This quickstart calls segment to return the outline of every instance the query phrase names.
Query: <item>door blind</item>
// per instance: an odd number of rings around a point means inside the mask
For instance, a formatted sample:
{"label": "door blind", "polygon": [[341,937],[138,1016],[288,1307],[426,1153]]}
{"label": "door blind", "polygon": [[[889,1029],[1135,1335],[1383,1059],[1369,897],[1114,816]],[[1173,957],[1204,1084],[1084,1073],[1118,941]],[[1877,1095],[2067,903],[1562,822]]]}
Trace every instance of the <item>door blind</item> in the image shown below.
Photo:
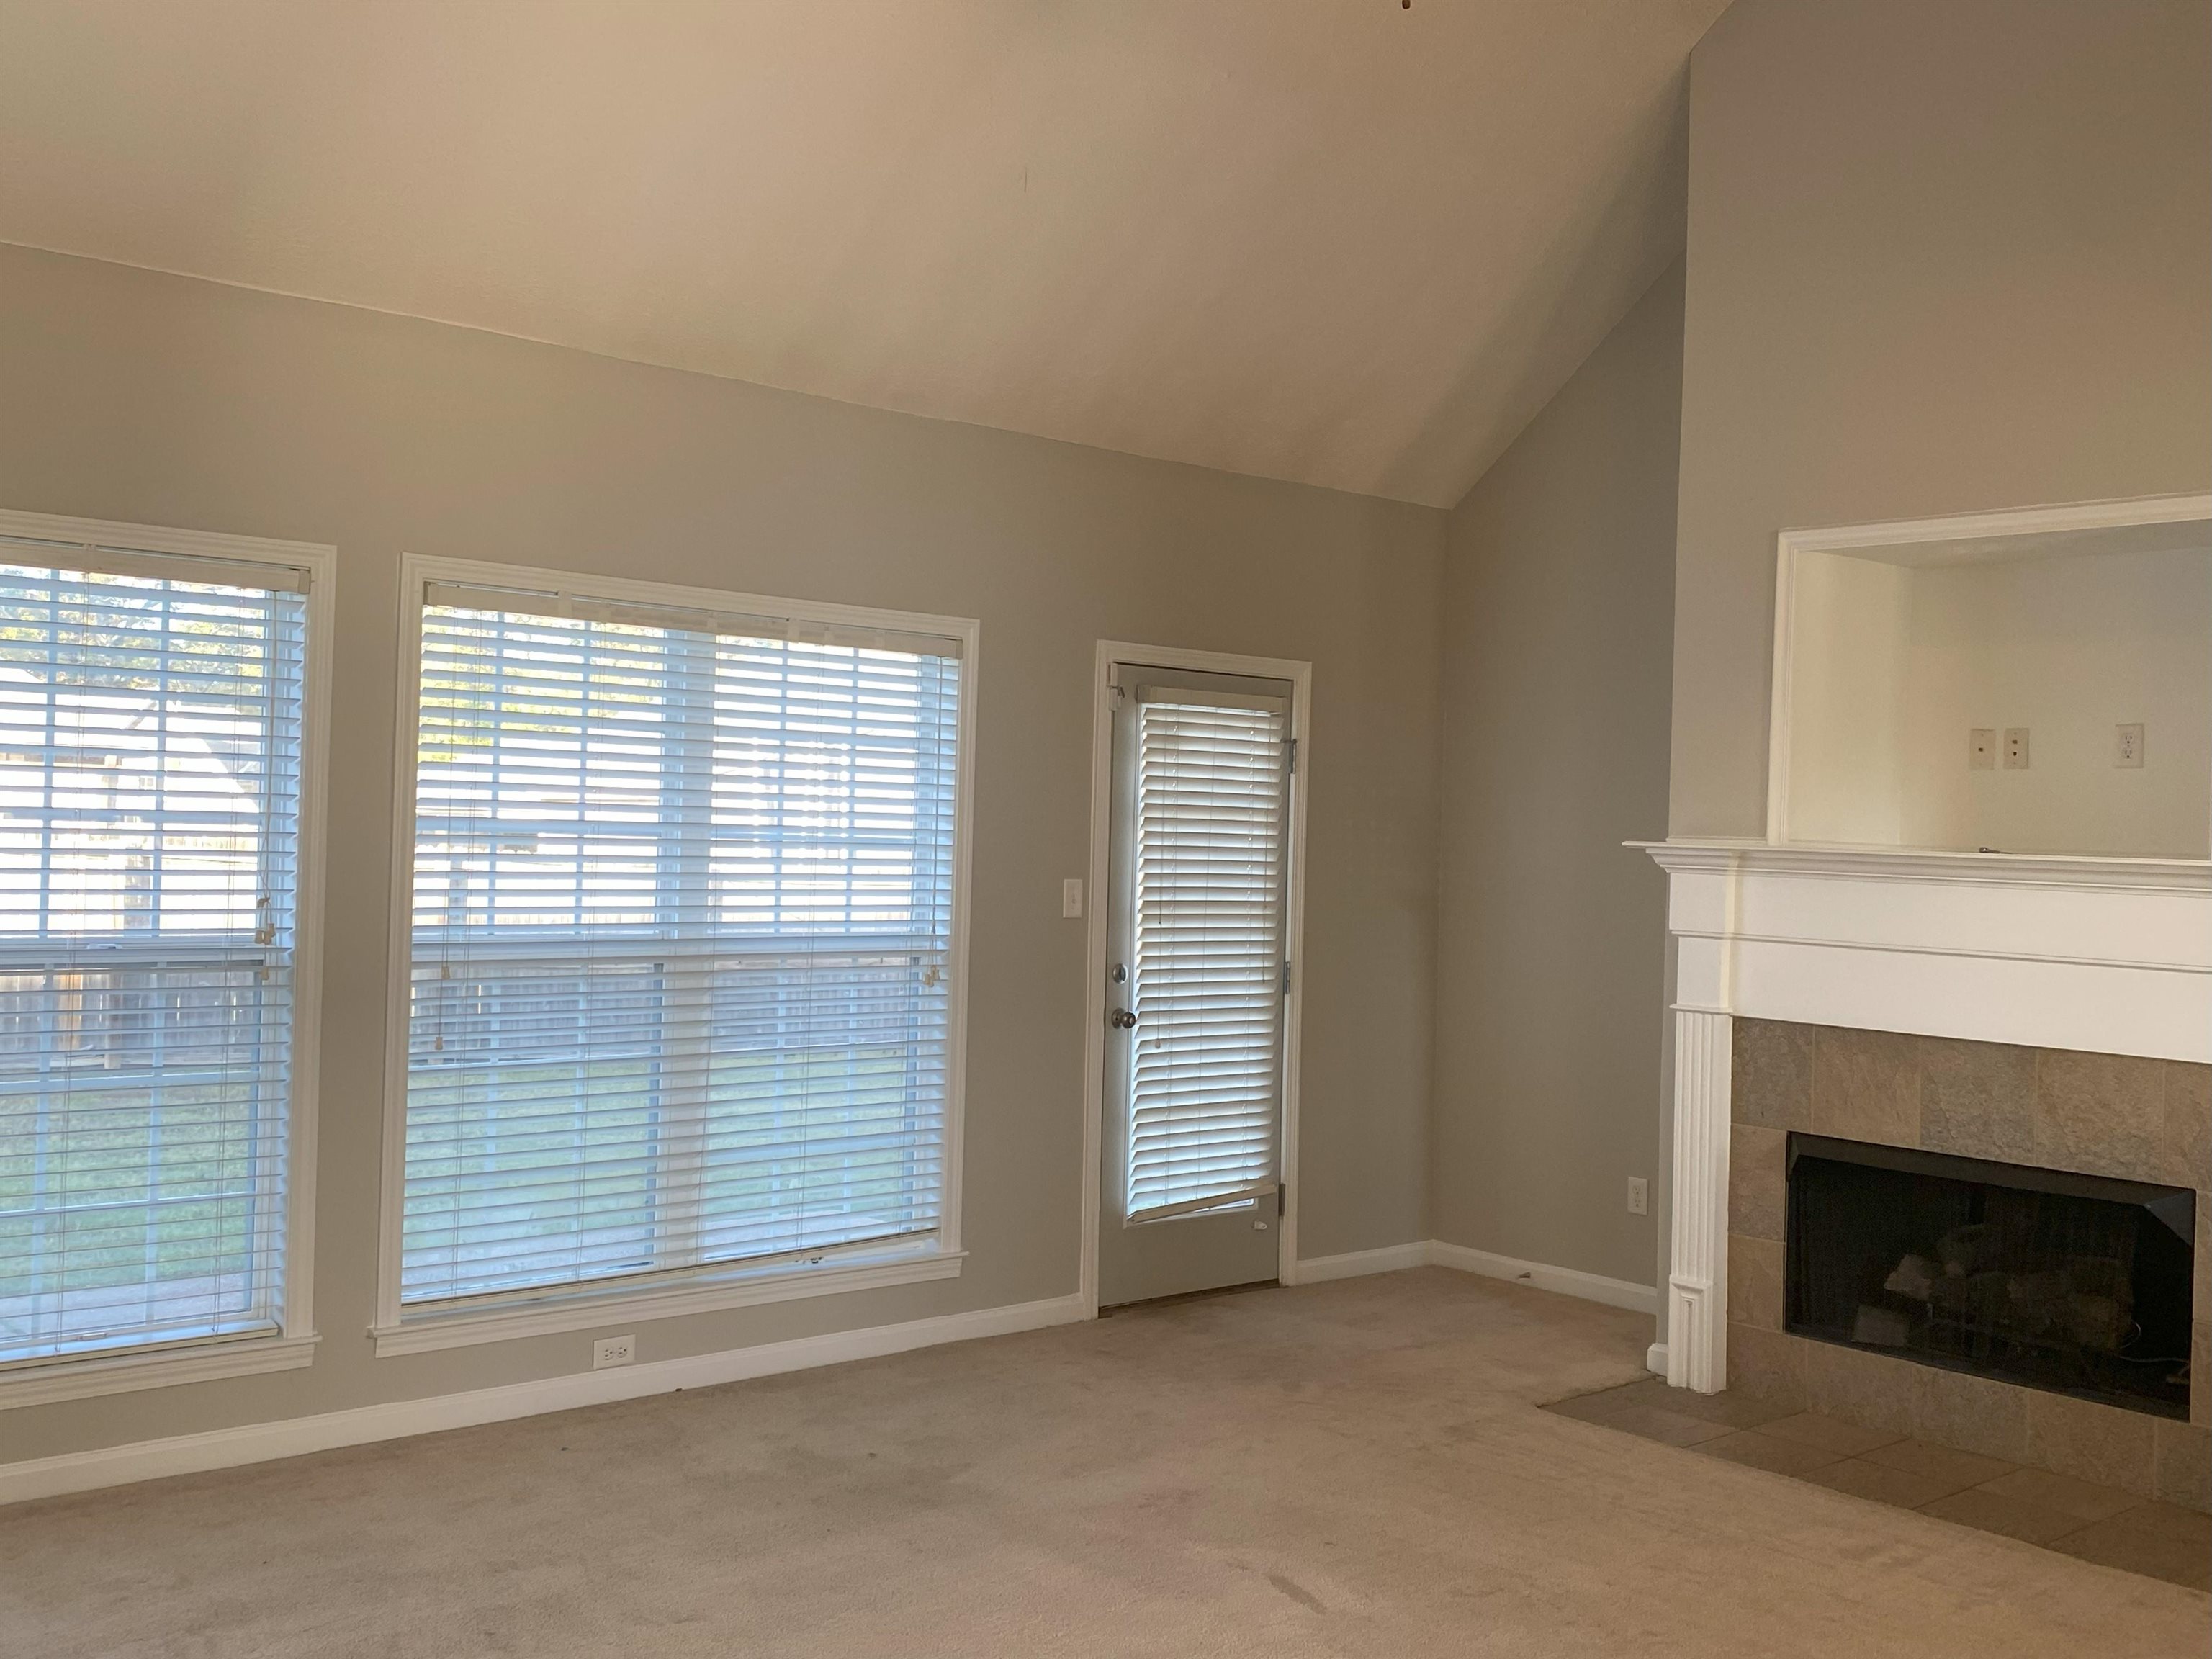
{"label": "door blind", "polygon": [[0,539],[0,1360],[33,1360],[129,1345],[271,1329],[282,1324],[305,626],[302,575],[248,565]]}
{"label": "door blind", "polygon": [[1273,1193],[1276,1178],[1282,1032],[1283,914],[1286,848],[1286,716],[1281,707],[1223,707],[1184,691],[1145,687],[1137,713],[1133,967],[1138,1024],[1133,1033],[1127,1214],[1131,1220],[1164,1218]]}
{"label": "door blind", "polygon": [[961,670],[957,641],[875,633],[841,638],[796,623],[435,589],[422,613],[401,1293],[406,1305],[524,1296],[614,1280],[933,1240],[941,1223],[948,1084],[956,755]]}

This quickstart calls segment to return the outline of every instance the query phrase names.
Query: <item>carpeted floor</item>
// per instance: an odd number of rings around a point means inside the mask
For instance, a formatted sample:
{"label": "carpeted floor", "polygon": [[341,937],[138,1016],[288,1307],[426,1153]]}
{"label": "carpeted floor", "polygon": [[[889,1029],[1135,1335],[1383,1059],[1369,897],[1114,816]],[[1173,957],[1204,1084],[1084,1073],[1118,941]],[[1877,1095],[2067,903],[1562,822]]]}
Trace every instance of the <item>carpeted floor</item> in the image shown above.
{"label": "carpeted floor", "polygon": [[1639,1376],[1647,1320],[1438,1268],[1143,1310],[1079,1326],[0,1510],[0,1648],[37,1656],[854,1655],[1652,1656],[2199,1656],[2212,1632],[2212,1601],[2200,1594],[1546,1411],[1536,1405]]}

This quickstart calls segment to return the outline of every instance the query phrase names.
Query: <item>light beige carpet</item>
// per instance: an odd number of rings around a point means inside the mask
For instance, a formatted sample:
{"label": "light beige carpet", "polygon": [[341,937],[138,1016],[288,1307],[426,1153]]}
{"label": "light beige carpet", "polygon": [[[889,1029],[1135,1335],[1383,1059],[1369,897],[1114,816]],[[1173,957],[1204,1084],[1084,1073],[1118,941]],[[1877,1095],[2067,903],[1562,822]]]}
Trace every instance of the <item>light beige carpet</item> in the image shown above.
{"label": "light beige carpet", "polygon": [[0,1650],[27,1656],[818,1655],[1683,1656],[2203,1656],[2212,1603],[2198,1594],[1534,1409],[1537,1403],[1638,1376],[1649,1322],[1635,1316],[1435,1269],[1144,1310],[1087,1325],[43,1503],[0,1512]]}

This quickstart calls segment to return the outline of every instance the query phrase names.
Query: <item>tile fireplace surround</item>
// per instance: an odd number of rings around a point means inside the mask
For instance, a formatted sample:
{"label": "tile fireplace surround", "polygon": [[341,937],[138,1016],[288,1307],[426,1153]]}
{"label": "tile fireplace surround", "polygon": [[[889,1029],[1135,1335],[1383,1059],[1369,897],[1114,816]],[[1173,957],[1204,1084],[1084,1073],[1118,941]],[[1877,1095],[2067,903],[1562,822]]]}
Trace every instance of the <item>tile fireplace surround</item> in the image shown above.
{"label": "tile fireplace surround", "polygon": [[[1670,878],[1669,924],[1677,943],[1672,1250],[1665,1337],[1651,1358],[1671,1384],[1711,1394],[1726,1386],[1847,1420],[2205,1510],[2212,1505],[2212,1412],[2206,1370],[2212,1295],[2212,864],[2189,861],[1821,849],[1711,840],[1646,846]],[[1788,1334],[1784,1328],[1784,1153],[1790,1131],[2197,1189],[2191,1384],[2188,1423]]]}

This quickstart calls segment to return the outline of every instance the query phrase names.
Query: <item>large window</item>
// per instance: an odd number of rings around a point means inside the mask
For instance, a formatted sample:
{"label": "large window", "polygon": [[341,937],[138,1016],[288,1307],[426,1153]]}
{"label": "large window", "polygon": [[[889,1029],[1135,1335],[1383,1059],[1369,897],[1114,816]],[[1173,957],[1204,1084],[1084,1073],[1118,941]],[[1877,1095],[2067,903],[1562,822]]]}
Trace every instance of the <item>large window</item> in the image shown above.
{"label": "large window", "polygon": [[12,1383],[31,1367],[198,1339],[278,1333],[288,1322],[286,1255],[300,957],[298,915],[307,571],[258,563],[0,535],[0,1358]]}
{"label": "large window", "polygon": [[955,1016],[955,824],[963,641],[952,634],[721,611],[626,587],[622,599],[486,586],[482,578],[422,582],[402,1196],[394,1312],[452,1311],[592,1289],[659,1288],[672,1279],[943,1246]]}

